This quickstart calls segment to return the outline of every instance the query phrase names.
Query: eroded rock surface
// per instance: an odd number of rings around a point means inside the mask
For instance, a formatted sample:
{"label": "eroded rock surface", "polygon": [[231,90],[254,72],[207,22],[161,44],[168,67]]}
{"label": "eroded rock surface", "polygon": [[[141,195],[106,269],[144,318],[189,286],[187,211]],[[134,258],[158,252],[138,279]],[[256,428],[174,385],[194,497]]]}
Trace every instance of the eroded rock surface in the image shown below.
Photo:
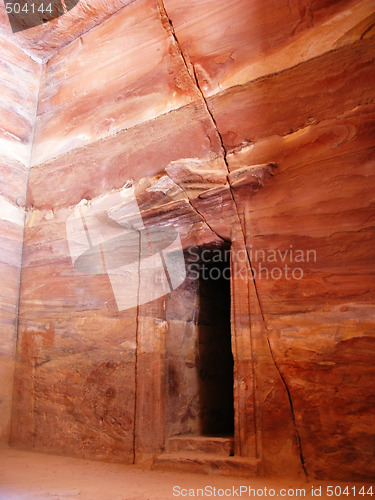
{"label": "eroded rock surface", "polygon": [[[199,383],[199,331],[206,302],[199,303],[199,285],[188,280],[168,296],[119,312],[107,274],[80,274],[72,265],[66,231],[66,220],[80,201],[98,200],[132,183],[144,225],[178,229],[182,250],[231,247],[231,329],[234,364],[234,455],[256,460],[258,473],[303,474],[319,477],[363,480],[373,478],[373,449],[374,251],[374,13],[369,0],[330,2],[231,2],[195,1],[185,5],[174,1],[139,0],[102,7],[95,2],[85,18],[86,1],[45,27],[17,35],[18,44],[45,57],[56,51],[43,68],[28,187],[19,316],[12,444],[45,451],[129,462],[147,460],[162,452],[167,438],[180,433],[199,433],[200,396]],[[29,145],[31,132],[23,118],[14,118]],[[7,171],[10,187],[20,159],[16,157]],[[120,209],[112,217],[114,223],[121,223]]]}
{"label": "eroded rock surface", "polygon": [[4,37],[0,36],[1,51],[0,60],[1,71],[0,82],[0,92],[3,97],[0,107],[0,261],[1,282],[0,293],[0,326],[1,330],[0,347],[0,376],[2,381],[0,392],[0,442],[8,441],[11,408],[14,360],[16,341],[18,302],[24,219],[24,209],[26,198],[26,188],[32,141],[32,133],[35,117],[40,67],[28,57],[16,46]]}

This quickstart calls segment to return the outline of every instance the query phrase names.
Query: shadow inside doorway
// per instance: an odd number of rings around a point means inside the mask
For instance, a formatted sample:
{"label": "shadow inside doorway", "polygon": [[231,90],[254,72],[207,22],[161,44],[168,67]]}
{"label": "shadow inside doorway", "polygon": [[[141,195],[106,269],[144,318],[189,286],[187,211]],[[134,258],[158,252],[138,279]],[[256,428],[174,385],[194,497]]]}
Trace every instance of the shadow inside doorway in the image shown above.
{"label": "shadow inside doorway", "polygon": [[211,259],[209,253],[202,253],[202,259],[200,267],[199,292],[198,327],[198,367],[200,434],[208,436],[229,436],[234,434],[233,382],[233,358],[231,346],[231,299],[229,249],[225,248],[211,250]]}

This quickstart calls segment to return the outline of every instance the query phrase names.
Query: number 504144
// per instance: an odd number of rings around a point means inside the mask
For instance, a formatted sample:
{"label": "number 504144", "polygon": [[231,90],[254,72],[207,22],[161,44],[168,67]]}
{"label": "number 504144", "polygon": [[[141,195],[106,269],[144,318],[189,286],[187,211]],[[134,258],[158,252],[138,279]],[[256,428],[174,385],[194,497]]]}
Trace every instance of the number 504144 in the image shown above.
{"label": "number 504144", "polygon": [[22,12],[27,13],[34,13],[38,12],[43,13],[45,12],[52,13],[52,7],[51,3],[44,5],[43,3],[39,5],[32,3],[30,4],[26,3],[22,6],[18,3],[13,3],[7,2],[5,5],[7,14],[18,14]]}

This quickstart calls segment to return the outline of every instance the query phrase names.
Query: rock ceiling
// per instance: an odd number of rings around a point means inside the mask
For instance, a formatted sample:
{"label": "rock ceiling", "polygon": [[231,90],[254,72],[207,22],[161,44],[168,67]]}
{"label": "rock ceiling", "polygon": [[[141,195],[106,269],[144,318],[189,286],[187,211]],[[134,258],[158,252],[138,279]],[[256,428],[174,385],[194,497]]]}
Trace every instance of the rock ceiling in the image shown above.
{"label": "rock ceiling", "polygon": [[2,37],[5,37],[22,48],[28,53],[34,57],[42,61],[49,59],[52,54],[70,42],[100,23],[125,6],[133,2],[135,0],[115,0],[111,1],[95,0],[80,0],[77,6],[63,16],[49,22],[43,25],[37,26],[26,30],[13,33],[5,10],[5,6],[2,1],[0,5],[0,32]]}

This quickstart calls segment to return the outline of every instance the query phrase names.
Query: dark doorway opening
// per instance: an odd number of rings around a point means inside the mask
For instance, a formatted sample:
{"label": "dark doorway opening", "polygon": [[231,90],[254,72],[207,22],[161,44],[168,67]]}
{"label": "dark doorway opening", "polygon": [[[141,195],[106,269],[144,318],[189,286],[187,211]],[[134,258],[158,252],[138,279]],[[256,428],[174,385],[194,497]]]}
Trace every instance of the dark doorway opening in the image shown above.
{"label": "dark doorway opening", "polygon": [[199,413],[201,434],[209,436],[229,436],[234,434],[233,373],[233,358],[231,344],[231,323],[230,248],[201,248],[200,276],[199,283],[198,334],[198,366],[199,398]]}

